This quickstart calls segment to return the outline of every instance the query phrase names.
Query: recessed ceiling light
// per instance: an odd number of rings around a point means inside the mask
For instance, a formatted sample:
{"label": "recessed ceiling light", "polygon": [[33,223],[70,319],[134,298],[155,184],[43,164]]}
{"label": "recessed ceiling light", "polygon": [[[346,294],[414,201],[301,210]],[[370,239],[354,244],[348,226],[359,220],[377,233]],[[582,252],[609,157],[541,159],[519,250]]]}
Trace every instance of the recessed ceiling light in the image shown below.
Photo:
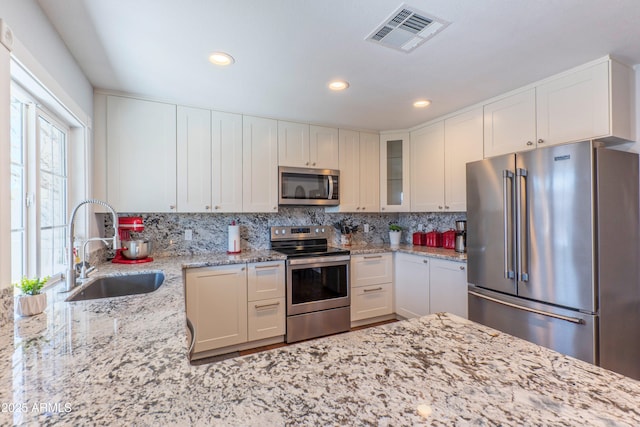
{"label": "recessed ceiling light", "polygon": [[235,62],[234,58],[230,55],[226,53],[222,52],[213,52],[209,57],[209,61],[214,64],[216,65],[225,66],[233,64]]}
{"label": "recessed ceiling light", "polygon": [[427,100],[418,100],[413,103],[413,106],[417,108],[423,108],[428,107],[431,103],[431,101]]}
{"label": "recessed ceiling light", "polygon": [[336,80],[329,83],[328,86],[331,90],[338,91],[340,91],[348,88],[349,87],[349,83],[345,81],[340,80]]}

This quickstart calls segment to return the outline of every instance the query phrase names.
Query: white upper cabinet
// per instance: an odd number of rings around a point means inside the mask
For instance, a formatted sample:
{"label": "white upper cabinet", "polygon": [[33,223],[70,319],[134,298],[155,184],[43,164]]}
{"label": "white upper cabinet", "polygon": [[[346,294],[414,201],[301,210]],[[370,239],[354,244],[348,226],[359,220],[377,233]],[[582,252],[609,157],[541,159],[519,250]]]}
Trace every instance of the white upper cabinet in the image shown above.
{"label": "white upper cabinet", "polygon": [[411,133],[411,212],[457,212],[466,210],[466,163],[471,161],[480,160],[483,156],[483,134],[482,109],[478,108],[422,128]]}
{"label": "white upper cabinet", "polygon": [[484,106],[484,157],[491,157],[515,152],[528,150],[536,148],[536,99],[534,88],[515,94]]}
{"label": "white upper cabinet", "polygon": [[304,167],[328,169],[338,169],[338,130],[333,128],[290,122],[278,121],[278,166]]}
{"label": "white upper cabinet", "polygon": [[277,212],[278,206],[278,122],[275,120],[249,116],[243,116],[243,177],[242,182],[243,212]]}
{"label": "white upper cabinet", "polygon": [[397,134],[386,134],[380,136],[380,210],[383,212],[406,212],[410,210],[410,137],[408,132]]}
{"label": "white upper cabinet", "polygon": [[311,167],[309,157],[309,124],[280,121],[277,122],[278,156],[278,166]]}
{"label": "white upper cabinet", "polygon": [[212,127],[213,131],[211,164],[212,192],[210,211],[215,212],[243,212],[243,119],[241,115],[214,111],[212,115]]}
{"label": "white upper cabinet", "polygon": [[550,145],[587,139],[615,136],[626,140],[631,140],[630,113],[631,103],[630,98],[632,73],[630,69],[614,61],[609,60],[550,81],[536,87],[537,99],[537,130],[538,144]]}
{"label": "white upper cabinet", "polygon": [[329,127],[310,125],[309,130],[310,133],[309,148],[310,157],[309,158],[310,166],[317,168],[328,169],[339,169],[339,146],[338,129]]}
{"label": "white upper cabinet", "polygon": [[339,161],[338,168],[340,172],[340,205],[336,207],[326,207],[327,212],[377,212],[379,208],[379,135],[339,129]]}
{"label": "white upper cabinet", "polygon": [[444,121],[440,121],[411,133],[411,160],[410,164],[411,176],[411,212],[436,212],[444,209],[444,201],[445,191],[444,178],[445,174],[444,169]]}
{"label": "white upper cabinet", "polygon": [[380,166],[380,152],[379,135],[370,133],[360,132],[360,144],[359,154],[360,160],[359,164],[360,168],[359,203],[360,211],[365,212],[378,212],[380,209],[380,182],[379,178]]}
{"label": "white upper cabinet", "polygon": [[177,212],[208,212],[211,206],[211,112],[207,110],[177,106]]}
{"label": "white upper cabinet", "polygon": [[107,96],[107,127],[106,131],[107,151],[107,198],[118,212],[176,212],[176,109],[175,105],[116,96]]}
{"label": "white upper cabinet", "polygon": [[444,154],[445,186],[444,211],[457,212],[466,211],[466,163],[483,159],[483,115],[482,108],[477,108],[445,120],[445,137]]}
{"label": "white upper cabinet", "polygon": [[552,145],[590,139],[599,139],[616,141],[633,139],[632,128],[632,100],[633,72],[630,68],[607,58],[586,65],[558,76],[550,78],[526,90],[509,95],[484,106],[484,156],[489,157]]}

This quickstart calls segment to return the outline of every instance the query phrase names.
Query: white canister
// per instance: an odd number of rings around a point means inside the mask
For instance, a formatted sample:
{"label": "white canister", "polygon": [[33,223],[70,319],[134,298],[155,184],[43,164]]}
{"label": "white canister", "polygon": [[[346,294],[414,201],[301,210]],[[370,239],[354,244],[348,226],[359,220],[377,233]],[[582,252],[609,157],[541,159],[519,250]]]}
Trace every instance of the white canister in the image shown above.
{"label": "white canister", "polygon": [[236,225],[234,220],[228,228],[228,253],[232,254],[236,254],[241,252],[240,245],[240,234],[239,225]]}

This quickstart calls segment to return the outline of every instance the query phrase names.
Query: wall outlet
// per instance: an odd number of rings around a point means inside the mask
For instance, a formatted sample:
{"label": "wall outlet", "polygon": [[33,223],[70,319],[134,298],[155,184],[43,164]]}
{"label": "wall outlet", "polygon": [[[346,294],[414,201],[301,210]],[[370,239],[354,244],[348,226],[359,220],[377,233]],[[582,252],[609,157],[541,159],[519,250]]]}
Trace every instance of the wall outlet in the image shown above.
{"label": "wall outlet", "polygon": [[363,227],[365,233],[369,233],[370,231],[370,225],[368,224],[364,224]]}
{"label": "wall outlet", "polygon": [[191,241],[193,238],[193,231],[190,229],[186,229],[185,232],[185,237],[184,237],[186,241]]}
{"label": "wall outlet", "polygon": [[424,228],[423,224],[419,224],[418,227],[418,231],[421,232],[425,229]]}

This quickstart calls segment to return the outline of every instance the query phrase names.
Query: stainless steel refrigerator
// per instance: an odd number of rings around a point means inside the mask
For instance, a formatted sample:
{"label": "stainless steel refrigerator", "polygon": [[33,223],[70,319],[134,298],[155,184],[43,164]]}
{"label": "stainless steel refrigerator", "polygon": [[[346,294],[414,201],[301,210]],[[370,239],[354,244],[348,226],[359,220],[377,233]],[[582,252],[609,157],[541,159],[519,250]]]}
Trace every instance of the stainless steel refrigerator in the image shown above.
{"label": "stainless steel refrigerator", "polygon": [[469,319],[566,354],[640,380],[640,357],[639,210],[638,155],[606,148],[590,140],[493,158],[467,164],[467,234]]}

